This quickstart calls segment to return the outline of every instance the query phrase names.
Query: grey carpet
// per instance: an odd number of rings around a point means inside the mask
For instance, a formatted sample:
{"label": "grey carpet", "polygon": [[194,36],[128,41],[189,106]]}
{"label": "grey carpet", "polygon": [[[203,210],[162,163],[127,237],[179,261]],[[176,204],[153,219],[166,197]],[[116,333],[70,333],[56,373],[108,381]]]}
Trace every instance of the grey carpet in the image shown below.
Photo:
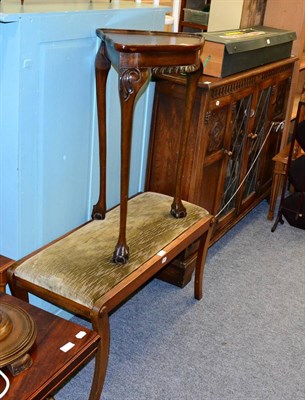
{"label": "grey carpet", "polygon": [[[305,400],[305,231],[289,226],[287,222],[283,225],[279,225],[274,234],[270,232],[272,223],[266,219],[268,207],[267,202],[263,202],[209,250],[204,277],[204,298],[199,302],[193,299],[193,285],[189,284],[183,290],[157,280],[153,281],[111,316],[111,350],[107,375],[102,397],[105,400]],[[56,400],[84,400],[88,398],[94,365],[90,362],[57,393]],[[74,318],[77,323],[85,324],[81,319]]]}

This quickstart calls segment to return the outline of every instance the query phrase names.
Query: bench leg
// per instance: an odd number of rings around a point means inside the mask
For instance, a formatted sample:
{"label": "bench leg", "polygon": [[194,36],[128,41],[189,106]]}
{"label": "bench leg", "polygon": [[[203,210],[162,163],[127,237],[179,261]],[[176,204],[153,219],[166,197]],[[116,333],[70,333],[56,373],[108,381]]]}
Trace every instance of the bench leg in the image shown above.
{"label": "bench leg", "polygon": [[202,297],[203,277],[206,258],[210,240],[212,234],[213,226],[213,220],[209,228],[203,235],[199,240],[199,247],[198,247],[196,263],[195,270],[194,291],[194,295],[195,299],[200,300]]}
{"label": "bench leg", "polygon": [[13,260],[2,255],[0,255],[0,292],[6,293],[5,292],[5,288],[8,280],[7,273],[8,268],[14,263],[14,260]]}
{"label": "bench leg", "polygon": [[15,268],[14,267],[10,269],[8,269],[7,274],[9,288],[13,296],[18,298],[28,303],[29,303],[29,296],[28,291],[18,286],[16,282],[16,277],[15,279],[14,274]]}
{"label": "bench leg", "polygon": [[100,400],[103,387],[107,370],[109,356],[110,342],[110,332],[109,317],[108,313],[106,309],[102,309],[97,315],[93,315],[91,319],[92,324],[95,331],[100,335],[101,339],[99,343],[97,352],[95,358],[95,366],[93,380],[89,400]]}

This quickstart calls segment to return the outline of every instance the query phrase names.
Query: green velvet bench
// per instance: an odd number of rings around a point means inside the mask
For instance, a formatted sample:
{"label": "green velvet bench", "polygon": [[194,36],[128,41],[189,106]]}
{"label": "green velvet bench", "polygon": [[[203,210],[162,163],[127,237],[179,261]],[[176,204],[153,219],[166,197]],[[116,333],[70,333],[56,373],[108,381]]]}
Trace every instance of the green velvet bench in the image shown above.
{"label": "green velvet bench", "polygon": [[119,266],[112,262],[113,244],[117,235],[119,223],[119,206],[107,213],[105,220],[93,220],[31,255],[13,264],[8,270],[11,292],[21,299],[28,301],[27,292],[33,293],[56,304],[91,320],[94,328],[101,336],[101,344],[96,357],[94,382],[90,398],[99,399],[105,376],[108,362],[110,337],[109,314],[142,286],[149,281],[182,251],[194,242],[199,241],[194,283],[196,300],[202,298],[202,285],[204,266],[211,230],[212,216],[205,210],[195,205],[185,202],[188,212],[185,218],[173,218],[168,211],[173,198],[161,194],[146,192],[128,200],[127,235],[131,252],[130,262]]}
{"label": "green velvet bench", "polygon": [[[199,35],[154,32],[111,30],[104,29],[96,31],[102,43],[96,57],[97,102],[99,129],[100,181],[100,196],[92,212],[93,220],[87,223],[16,263],[8,269],[9,284],[13,294],[27,302],[29,292],[91,320],[94,329],[101,337],[95,360],[95,367],[90,400],[100,399],[108,362],[110,337],[109,314],[161,271],[165,266],[193,243],[198,241],[194,283],[196,300],[201,298],[204,265],[211,232],[212,216],[201,207],[181,201],[181,182],[188,134],[198,80],[201,74],[200,52],[203,44],[203,37]],[[146,192],[128,200],[128,187],[133,110],[137,99],[153,74],[165,72],[184,73],[188,80],[184,123],[182,127],[183,137],[181,141],[176,174],[176,189],[173,198],[162,194]],[[119,73],[119,88],[121,104],[121,188],[120,205],[106,213],[106,79],[112,64]]]}
{"label": "green velvet bench", "polygon": [[[207,211],[195,205],[186,202],[188,213],[186,217],[182,219],[173,218],[168,212],[172,198],[158,193],[146,192],[129,200],[127,235],[133,255],[128,263],[120,266],[112,262],[111,255],[113,246],[118,232],[119,208],[117,207],[108,213],[106,220],[94,220],[42,250],[28,259],[15,263],[15,281],[21,279],[76,303],[91,309],[97,301],[110,292],[124,281],[124,286],[128,279],[132,280],[134,275],[140,275],[144,266],[150,266],[156,264],[154,274],[169,262],[174,251],[176,255],[201,236],[207,230],[211,218]],[[201,299],[201,278],[196,284],[196,297]],[[168,254],[167,246],[176,247]]]}

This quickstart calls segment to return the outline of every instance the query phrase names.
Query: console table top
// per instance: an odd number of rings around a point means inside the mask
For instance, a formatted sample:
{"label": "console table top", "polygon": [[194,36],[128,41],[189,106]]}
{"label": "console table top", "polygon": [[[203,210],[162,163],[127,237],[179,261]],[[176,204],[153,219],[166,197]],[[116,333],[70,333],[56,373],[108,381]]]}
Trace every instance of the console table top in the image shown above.
{"label": "console table top", "polygon": [[154,31],[128,30],[97,29],[97,35],[103,40],[111,42],[117,52],[136,52],[165,51],[169,52],[196,51],[200,50],[204,41],[204,37],[201,35],[178,33]]}

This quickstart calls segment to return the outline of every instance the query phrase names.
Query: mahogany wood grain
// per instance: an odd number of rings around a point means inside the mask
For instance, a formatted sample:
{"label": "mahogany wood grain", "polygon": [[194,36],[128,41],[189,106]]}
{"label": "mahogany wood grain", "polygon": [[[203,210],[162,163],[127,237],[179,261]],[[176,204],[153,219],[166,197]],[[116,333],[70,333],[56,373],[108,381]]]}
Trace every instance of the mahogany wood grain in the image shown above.
{"label": "mahogany wood grain", "polygon": [[5,292],[5,287],[7,283],[7,276],[6,272],[9,267],[14,263],[14,260],[11,259],[2,255],[0,255],[0,292]]}
{"label": "mahogany wood grain", "polygon": [[[33,319],[37,327],[37,336],[36,341],[30,352],[33,362],[32,366],[27,370],[16,376],[12,377],[8,371],[5,371],[10,381],[10,387],[5,399],[10,400],[22,399],[23,400],[38,400],[43,399],[57,388],[66,379],[96,353],[100,339],[97,333],[67,320],[65,320],[20,300],[15,297],[0,293],[0,301],[13,305],[17,305],[25,310]],[[60,351],[60,347],[71,341],[75,346],[67,352]],[[81,339],[78,339],[74,336],[82,330],[87,334]],[[1,379],[0,385],[4,383]],[[0,391],[4,388],[0,386]]]}

